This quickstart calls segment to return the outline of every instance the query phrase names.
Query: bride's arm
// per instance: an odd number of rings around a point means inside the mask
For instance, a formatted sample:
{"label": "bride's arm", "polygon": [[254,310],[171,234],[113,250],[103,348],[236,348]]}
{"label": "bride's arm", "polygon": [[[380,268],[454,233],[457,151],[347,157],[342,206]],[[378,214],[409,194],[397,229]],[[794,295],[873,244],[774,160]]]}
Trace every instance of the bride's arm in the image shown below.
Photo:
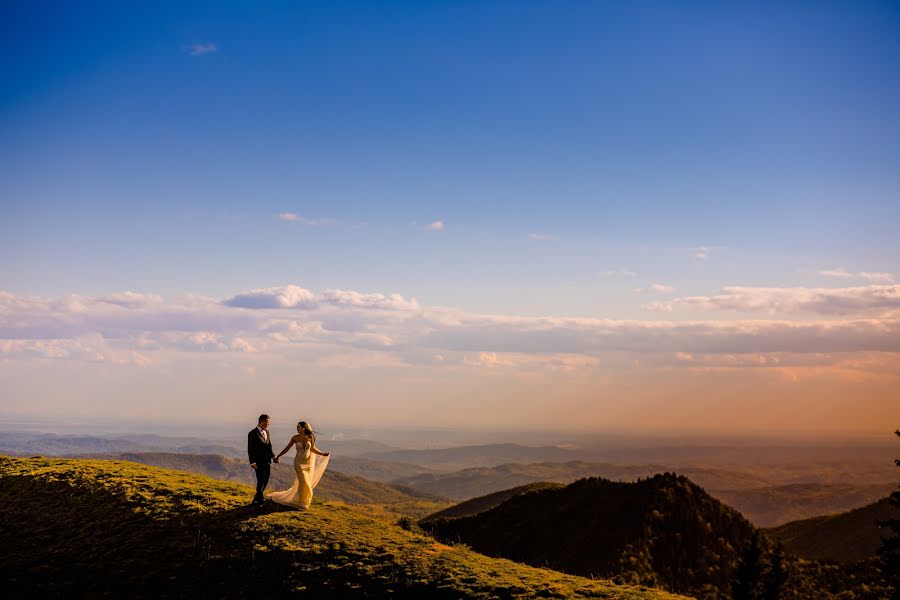
{"label": "bride's arm", "polygon": [[275,458],[279,460],[282,455],[286,454],[295,443],[295,439],[292,437],[286,446]]}

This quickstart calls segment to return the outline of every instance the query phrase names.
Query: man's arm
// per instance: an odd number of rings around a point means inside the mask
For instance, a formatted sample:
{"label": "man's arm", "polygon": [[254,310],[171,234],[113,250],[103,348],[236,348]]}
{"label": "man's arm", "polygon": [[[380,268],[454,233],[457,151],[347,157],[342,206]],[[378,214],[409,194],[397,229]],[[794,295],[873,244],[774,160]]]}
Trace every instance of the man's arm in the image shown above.
{"label": "man's arm", "polygon": [[252,468],[256,469],[256,464],[253,459],[253,433],[252,431],[248,433],[248,459]]}

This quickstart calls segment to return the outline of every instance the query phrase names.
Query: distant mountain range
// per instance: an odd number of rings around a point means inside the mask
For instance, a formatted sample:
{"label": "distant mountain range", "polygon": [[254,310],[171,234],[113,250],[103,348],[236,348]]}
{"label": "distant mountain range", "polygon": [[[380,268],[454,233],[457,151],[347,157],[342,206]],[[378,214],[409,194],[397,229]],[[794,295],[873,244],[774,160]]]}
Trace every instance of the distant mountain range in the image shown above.
{"label": "distant mountain range", "polygon": [[[428,473],[392,480],[397,483],[425,492],[461,500],[530,483],[541,481],[568,483],[584,477],[602,477],[615,480],[631,481],[640,477],[646,477],[671,470],[671,468],[657,464],[631,465],[618,465],[606,463],[589,463],[581,461],[568,462],[512,463],[489,467],[470,468],[448,473]],[[724,489],[745,489],[767,485],[764,479],[719,469],[687,468],[679,471],[705,487]]]}
{"label": "distant mountain range", "polygon": [[432,449],[403,449],[375,452],[366,457],[382,461],[408,463],[440,470],[454,470],[473,467],[490,467],[506,463],[519,462],[551,461],[560,462],[576,459],[577,455],[571,450],[553,446],[532,447],[509,443]]}
{"label": "distant mountain range", "polygon": [[890,505],[888,499],[884,498],[872,504],[843,513],[818,517],[792,522],[767,530],[769,536],[784,543],[786,548],[800,557],[816,560],[857,561],[874,556],[877,549],[881,544],[881,536],[887,537],[889,532],[878,527],[877,521],[898,517],[898,510]]}
{"label": "distant mountain range", "polygon": [[217,454],[227,456],[241,456],[244,452],[238,447],[228,444],[198,438],[168,437],[144,434],[123,437],[109,436],[38,434],[27,432],[16,432],[0,431],[0,453],[22,456],[34,455],[67,456],[87,454],[119,453],[126,452],[176,452],[192,454]]}
{"label": "distant mountain range", "polygon": [[[738,510],[757,526],[773,526],[797,519],[852,509],[883,497],[893,488],[893,483],[875,484],[829,484],[813,483],[772,486],[759,477],[720,469],[689,467],[675,471],[687,477],[713,495]],[[552,482],[566,484],[583,477],[600,477],[620,481],[628,481],[674,470],[663,465],[618,465],[572,461],[565,463],[506,464],[493,467],[474,468],[448,473],[428,473],[392,480],[393,483],[438,496],[464,500],[536,482]]]}
{"label": "distant mountain range", "polygon": [[[738,510],[758,526],[774,526],[795,520],[852,509],[877,500],[894,487],[895,475],[892,459],[881,461],[882,447],[752,447],[752,452],[739,446],[650,446],[565,448],[553,446],[525,446],[509,443],[434,449],[397,449],[379,440],[337,439],[319,441],[321,447],[332,452],[332,469],[337,472],[387,484],[412,496],[435,496],[464,500],[530,483],[545,481],[567,484],[579,478],[595,476],[624,481],[668,471],[683,474]],[[0,432],[0,452],[22,456],[45,455],[80,456],[91,454],[151,453],[216,454],[244,461],[243,440],[220,440],[140,434],[117,437],[90,435],[59,435],[14,431]],[[588,461],[578,457],[603,455],[620,461],[626,458],[664,458],[673,462],[632,463]],[[223,472],[215,476],[246,483],[253,476],[240,466],[237,471]],[[421,515],[426,506],[403,509],[407,513]],[[274,485],[290,484],[278,479],[277,470]]]}

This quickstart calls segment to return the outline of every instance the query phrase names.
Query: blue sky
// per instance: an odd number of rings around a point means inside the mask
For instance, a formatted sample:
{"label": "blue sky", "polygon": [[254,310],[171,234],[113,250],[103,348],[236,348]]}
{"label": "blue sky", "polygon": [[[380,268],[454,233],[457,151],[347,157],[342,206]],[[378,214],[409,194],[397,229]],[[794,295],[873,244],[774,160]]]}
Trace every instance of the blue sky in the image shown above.
{"label": "blue sky", "polygon": [[[770,316],[786,306],[782,292],[763,292],[767,312],[741,299],[678,301],[682,297],[714,297],[723,287],[810,289],[893,284],[900,268],[900,68],[900,8],[892,2],[267,2],[4,2],[0,10],[0,289],[20,297],[102,296],[130,291],[172,298],[187,293],[226,299],[249,290],[294,285],[319,293],[334,288],[415,298],[424,306],[503,315],[666,320],[706,318],[725,318]],[[791,315],[800,320],[836,315],[820,308]],[[799,291],[789,306],[810,306]]]}
{"label": "blue sky", "polygon": [[[246,277],[261,285],[296,279],[316,287],[355,285],[441,299],[441,276],[489,286],[488,308],[502,301],[490,283],[502,277],[512,286],[537,279],[597,281],[597,273],[622,266],[660,278],[670,272],[668,252],[696,246],[721,246],[754,283],[785,284],[803,267],[887,270],[896,266],[900,170],[900,38],[897,5],[871,3],[566,3],[272,3],[264,10],[251,3],[77,3],[6,3],[4,13],[0,146],[4,224],[5,282],[18,292],[107,291],[196,282],[199,291],[229,292]],[[313,231],[272,221],[281,212],[369,225],[367,231]],[[419,235],[413,225],[441,219],[447,224],[440,241]],[[739,273],[683,273],[704,283],[737,283]],[[552,234],[552,243],[530,243],[528,233]],[[454,298],[476,307],[479,289]],[[216,51],[191,56],[194,44],[213,44]],[[217,264],[235,269],[235,284]]]}

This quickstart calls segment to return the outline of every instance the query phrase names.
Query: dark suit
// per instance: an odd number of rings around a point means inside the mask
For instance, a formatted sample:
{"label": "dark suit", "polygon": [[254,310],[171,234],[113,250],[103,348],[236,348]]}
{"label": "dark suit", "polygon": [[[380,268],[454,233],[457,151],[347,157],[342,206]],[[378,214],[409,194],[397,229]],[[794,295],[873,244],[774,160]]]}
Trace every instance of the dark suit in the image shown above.
{"label": "dark suit", "polygon": [[249,463],[257,465],[255,472],[257,481],[257,487],[255,496],[253,502],[263,503],[264,499],[263,493],[269,481],[271,468],[271,461],[275,455],[272,448],[270,435],[267,434],[265,442],[263,439],[258,428],[254,428],[248,434],[248,451]]}

